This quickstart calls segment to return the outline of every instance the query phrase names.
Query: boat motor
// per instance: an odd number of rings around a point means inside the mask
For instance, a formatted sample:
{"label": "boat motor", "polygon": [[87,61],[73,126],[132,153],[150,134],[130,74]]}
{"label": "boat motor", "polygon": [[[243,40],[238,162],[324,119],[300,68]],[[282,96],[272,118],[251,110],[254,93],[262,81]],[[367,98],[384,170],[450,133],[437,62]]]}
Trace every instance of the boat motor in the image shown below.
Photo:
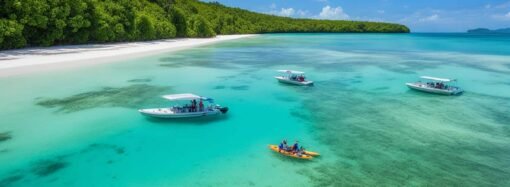
{"label": "boat motor", "polygon": [[228,112],[228,107],[218,107],[218,108],[220,111],[221,112],[224,114]]}

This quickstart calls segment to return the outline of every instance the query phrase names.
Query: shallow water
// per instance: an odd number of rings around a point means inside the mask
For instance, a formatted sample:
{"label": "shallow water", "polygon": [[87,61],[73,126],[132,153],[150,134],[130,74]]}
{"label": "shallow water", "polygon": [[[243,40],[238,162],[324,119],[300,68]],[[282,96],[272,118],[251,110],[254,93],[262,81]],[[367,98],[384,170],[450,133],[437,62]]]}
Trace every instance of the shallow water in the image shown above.
{"label": "shallow water", "polygon": [[[510,186],[510,55],[509,36],[494,35],[439,34],[274,34],[226,42],[184,51],[163,54],[115,63],[49,71],[0,79],[0,166],[0,186],[363,186]],[[228,115],[188,120],[157,120],[140,116],[136,109],[169,105],[159,96],[164,94],[189,92],[214,97],[216,102],[230,108]],[[459,78],[459,83],[467,92],[461,96],[451,97],[425,94],[408,90],[403,83],[414,80],[421,75]],[[323,155],[309,162],[290,159],[271,152],[267,149],[267,144],[277,144],[283,137],[292,142],[297,139],[309,149],[319,152]],[[312,87],[298,87],[279,84],[273,78],[276,69],[295,69],[305,71],[316,84]]]}

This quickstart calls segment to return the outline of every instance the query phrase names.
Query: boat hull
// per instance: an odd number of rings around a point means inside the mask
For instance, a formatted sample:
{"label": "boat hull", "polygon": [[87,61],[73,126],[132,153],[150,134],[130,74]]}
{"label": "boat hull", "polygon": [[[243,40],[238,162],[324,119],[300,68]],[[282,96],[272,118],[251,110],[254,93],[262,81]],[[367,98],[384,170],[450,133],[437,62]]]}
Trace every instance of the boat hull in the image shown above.
{"label": "boat hull", "polygon": [[408,87],[411,89],[423,92],[435,94],[446,95],[457,95],[462,93],[464,91],[458,88],[445,90],[446,89],[442,89],[432,88],[427,86],[423,84],[410,83],[406,83],[407,87]]}
{"label": "boat hull", "polygon": [[277,79],[279,82],[288,84],[304,86],[309,86],[313,85],[313,81],[301,81],[303,82],[299,81],[291,80],[285,77],[280,76],[276,76],[275,79]]}
{"label": "boat hull", "polygon": [[217,115],[222,113],[219,109],[215,109],[201,112],[191,112],[175,113],[170,110],[167,108],[159,108],[154,109],[140,109],[139,112],[143,115],[151,117],[160,118],[192,118],[208,116],[212,116]]}

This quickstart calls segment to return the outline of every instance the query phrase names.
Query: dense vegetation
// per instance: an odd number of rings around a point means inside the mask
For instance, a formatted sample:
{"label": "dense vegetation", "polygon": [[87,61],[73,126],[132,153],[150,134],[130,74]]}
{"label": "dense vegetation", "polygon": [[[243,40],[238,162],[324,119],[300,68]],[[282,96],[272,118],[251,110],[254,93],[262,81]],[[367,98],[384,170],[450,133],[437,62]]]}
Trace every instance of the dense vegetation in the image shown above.
{"label": "dense vegetation", "polygon": [[221,34],[262,33],[295,32],[409,32],[408,28],[402,25],[385,23],[302,19],[295,19],[255,13],[237,8],[230,8],[217,3],[207,3],[194,0],[1,0],[0,5],[0,49],[8,49],[29,46],[46,46],[64,44],[96,43],[147,40],[181,37],[210,37]]}
{"label": "dense vegetation", "polygon": [[506,34],[510,33],[510,28],[504,28],[492,30],[485,28],[478,28],[476,29],[472,29],[467,31],[468,33],[483,34]]}

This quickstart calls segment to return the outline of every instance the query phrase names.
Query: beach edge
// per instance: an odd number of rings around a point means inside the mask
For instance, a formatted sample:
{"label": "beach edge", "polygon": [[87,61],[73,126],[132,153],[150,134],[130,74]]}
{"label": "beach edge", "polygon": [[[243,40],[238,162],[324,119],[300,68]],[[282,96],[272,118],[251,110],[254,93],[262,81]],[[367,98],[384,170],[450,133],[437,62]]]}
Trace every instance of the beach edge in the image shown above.
{"label": "beach edge", "polygon": [[17,49],[13,50],[0,51],[0,77],[6,77],[48,70],[73,67],[77,67],[97,64],[110,63],[120,61],[127,59],[148,56],[168,52],[173,52],[216,43],[220,42],[233,40],[257,36],[257,34],[243,34],[241,35],[220,35],[213,38],[187,38],[171,39],[137,42],[116,43],[108,44],[96,44],[74,45],[34,48]]}

